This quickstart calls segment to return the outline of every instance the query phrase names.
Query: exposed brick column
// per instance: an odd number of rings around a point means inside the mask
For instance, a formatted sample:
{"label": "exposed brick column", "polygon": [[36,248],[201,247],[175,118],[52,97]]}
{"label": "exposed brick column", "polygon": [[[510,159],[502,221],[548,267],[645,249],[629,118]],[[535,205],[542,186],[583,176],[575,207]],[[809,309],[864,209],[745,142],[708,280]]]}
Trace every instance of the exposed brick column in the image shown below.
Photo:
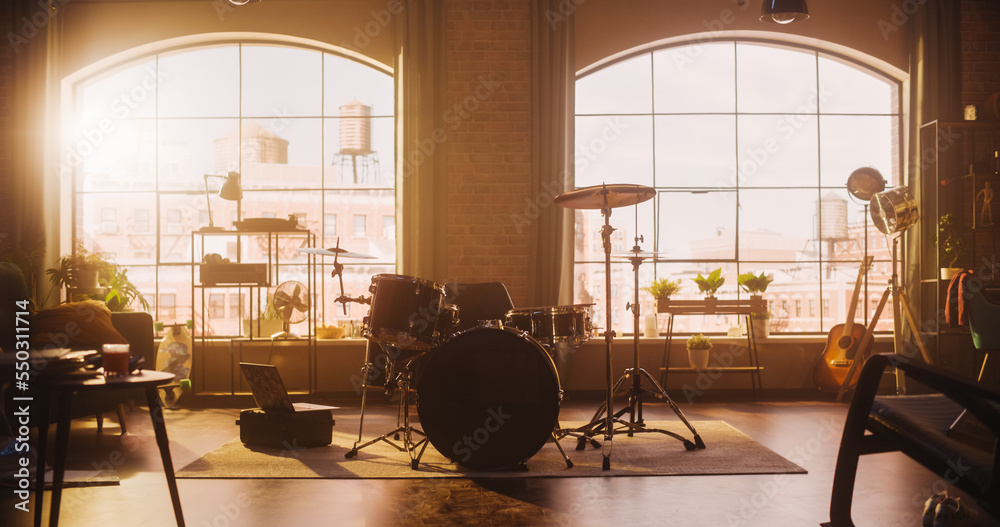
{"label": "exposed brick column", "polygon": [[512,220],[513,215],[523,214],[530,183],[531,100],[530,5],[529,0],[449,0],[447,7],[447,103],[446,124],[448,148],[446,157],[449,255],[449,279],[466,282],[501,281],[507,286],[515,305],[523,305],[526,296],[530,235],[526,230],[519,234]]}

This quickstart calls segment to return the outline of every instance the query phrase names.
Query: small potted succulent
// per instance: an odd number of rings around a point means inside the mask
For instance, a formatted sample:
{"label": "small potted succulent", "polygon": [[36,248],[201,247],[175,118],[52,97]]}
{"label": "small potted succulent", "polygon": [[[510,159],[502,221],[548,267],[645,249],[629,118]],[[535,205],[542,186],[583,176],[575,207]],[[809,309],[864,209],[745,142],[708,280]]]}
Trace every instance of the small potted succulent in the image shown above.
{"label": "small potted succulent", "polygon": [[702,370],[708,367],[709,356],[712,345],[710,338],[700,333],[690,337],[687,341],[686,344],[690,366],[693,368]]}
{"label": "small potted succulent", "polygon": [[722,268],[721,267],[714,270],[704,277],[699,273],[697,277],[692,279],[698,286],[700,292],[705,293],[706,299],[715,298],[715,294],[718,290],[725,282],[725,278],[721,276],[722,272]]}

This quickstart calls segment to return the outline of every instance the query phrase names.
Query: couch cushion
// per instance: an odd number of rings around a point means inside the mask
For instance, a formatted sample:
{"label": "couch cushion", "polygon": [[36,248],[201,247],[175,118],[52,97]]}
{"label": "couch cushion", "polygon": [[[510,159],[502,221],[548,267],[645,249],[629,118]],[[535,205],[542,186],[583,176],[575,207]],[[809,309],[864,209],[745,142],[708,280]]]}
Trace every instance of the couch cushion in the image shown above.
{"label": "couch cushion", "polygon": [[90,301],[72,302],[42,310],[32,318],[31,324],[33,348],[39,349],[50,347],[65,347],[77,349],[100,349],[102,344],[125,344],[129,342],[116,330],[111,321],[111,312],[102,301]]}

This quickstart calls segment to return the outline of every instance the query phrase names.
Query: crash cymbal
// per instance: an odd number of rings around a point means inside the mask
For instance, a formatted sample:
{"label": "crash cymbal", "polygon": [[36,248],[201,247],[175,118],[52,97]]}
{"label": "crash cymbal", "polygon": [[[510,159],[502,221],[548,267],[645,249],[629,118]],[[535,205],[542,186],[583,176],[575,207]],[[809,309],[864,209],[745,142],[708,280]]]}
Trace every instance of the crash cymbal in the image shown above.
{"label": "crash cymbal", "polygon": [[341,248],[298,248],[297,250],[301,252],[326,256],[338,256],[343,258],[366,259],[375,259],[378,257],[359,253],[354,253]]}
{"label": "crash cymbal", "polygon": [[558,205],[572,209],[601,209],[605,207],[614,208],[629,206],[649,200],[655,195],[655,190],[650,187],[633,184],[602,184],[565,192],[557,196],[553,201]]}

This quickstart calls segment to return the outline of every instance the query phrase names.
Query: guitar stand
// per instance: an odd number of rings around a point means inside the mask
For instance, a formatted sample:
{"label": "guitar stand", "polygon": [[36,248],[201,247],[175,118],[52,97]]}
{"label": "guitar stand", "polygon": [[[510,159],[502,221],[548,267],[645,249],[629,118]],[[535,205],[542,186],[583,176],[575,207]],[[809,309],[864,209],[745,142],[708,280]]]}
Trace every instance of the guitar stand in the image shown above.
{"label": "guitar stand", "polygon": [[[345,458],[354,458],[358,453],[362,449],[380,442],[384,442],[402,452],[407,452],[411,461],[411,469],[416,470],[428,443],[425,433],[410,425],[409,414],[412,374],[409,367],[414,357],[410,359],[396,375],[396,382],[401,394],[397,414],[397,428],[389,432],[360,445],[363,438],[363,425],[366,408],[367,391],[369,378],[372,366],[370,362],[370,349],[373,344],[370,340],[366,347],[366,353],[365,362],[362,368],[362,400],[361,415],[359,425],[359,436],[352,449],[345,454]],[[391,363],[386,373],[386,391],[391,392],[390,376]],[[422,436],[420,440],[414,441],[414,434]],[[401,444],[397,443],[403,436]]]}

